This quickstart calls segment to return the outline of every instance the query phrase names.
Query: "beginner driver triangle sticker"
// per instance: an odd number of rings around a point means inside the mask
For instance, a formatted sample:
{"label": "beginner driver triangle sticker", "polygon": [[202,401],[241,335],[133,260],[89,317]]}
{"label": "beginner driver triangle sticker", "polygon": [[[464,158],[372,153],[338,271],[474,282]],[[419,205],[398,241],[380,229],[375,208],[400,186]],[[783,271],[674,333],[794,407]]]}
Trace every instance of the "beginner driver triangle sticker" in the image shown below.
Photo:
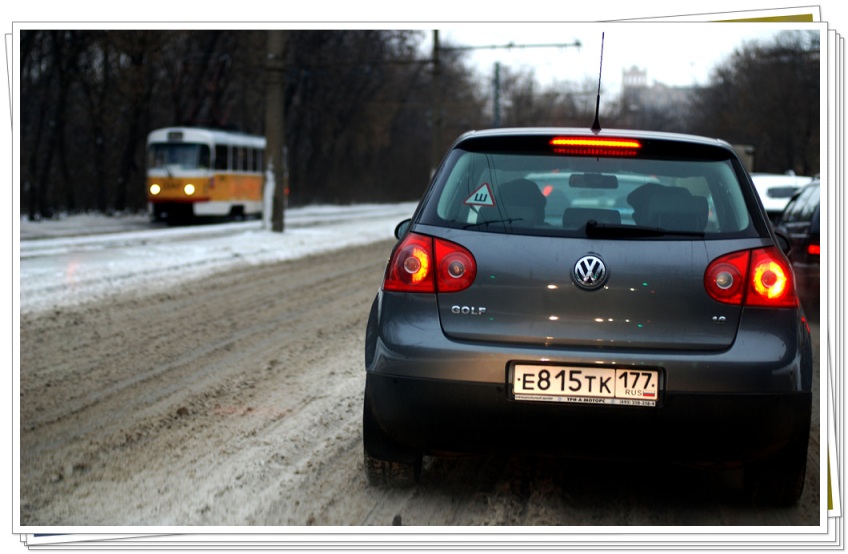
{"label": "beginner driver triangle sticker", "polygon": [[467,205],[478,206],[495,206],[494,198],[492,194],[488,183],[484,183],[469,196],[463,203]]}

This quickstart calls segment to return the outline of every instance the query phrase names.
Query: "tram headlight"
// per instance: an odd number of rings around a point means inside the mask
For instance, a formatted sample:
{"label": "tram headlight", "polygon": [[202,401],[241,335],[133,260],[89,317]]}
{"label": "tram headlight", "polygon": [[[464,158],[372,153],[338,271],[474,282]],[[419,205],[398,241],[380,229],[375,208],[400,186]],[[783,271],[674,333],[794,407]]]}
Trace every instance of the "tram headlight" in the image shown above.
{"label": "tram headlight", "polygon": [[189,183],[185,185],[184,189],[184,193],[189,196],[194,195],[195,191],[196,190],[194,185]]}
{"label": "tram headlight", "polygon": [[153,195],[157,195],[161,192],[161,188],[160,185],[156,184],[152,184],[149,189],[150,194]]}

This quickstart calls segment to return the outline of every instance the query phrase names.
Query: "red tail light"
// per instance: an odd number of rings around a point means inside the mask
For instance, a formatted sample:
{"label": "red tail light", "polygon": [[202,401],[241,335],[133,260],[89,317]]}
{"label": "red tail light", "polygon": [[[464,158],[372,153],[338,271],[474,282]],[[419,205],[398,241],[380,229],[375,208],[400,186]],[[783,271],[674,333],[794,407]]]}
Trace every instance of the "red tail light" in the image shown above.
{"label": "red tail light", "polygon": [[735,304],[741,304],[744,298],[744,294],[746,289],[745,282],[749,264],[750,254],[747,250],[729,254],[714,260],[709,266],[705,274],[705,287],[712,298],[722,303]]}
{"label": "red tail light", "polygon": [[793,272],[787,258],[775,247],[764,249],[754,250],[752,254],[751,269],[751,286],[746,304],[758,306],[785,307],[794,307],[798,305]]}
{"label": "red tail light", "polygon": [[435,285],[432,268],[432,238],[410,233],[396,248],[387,268],[384,283],[384,290],[413,290],[421,292],[435,292]]}
{"label": "red tail light", "polygon": [[776,247],[770,247],[748,251],[735,252],[718,258],[709,264],[704,277],[705,287],[709,295],[718,302],[739,305],[769,307],[794,307],[798,305],[798,299],[796,294],[793,274],[788,261]]}
{"label": "red tail light", "polygon": [[820,244],[809,244],[807,248],[807,253],[810,255],[816,255],[820,256],[821,253]]}
{"label": "red tail light", "polygon": [[387,291],[432,293],[437,292],[458,292],[470,286],[476,277],[476,262],[472,254],[462,246],[446,240],[409,233],[394,251],[388,265],[382,288]]}

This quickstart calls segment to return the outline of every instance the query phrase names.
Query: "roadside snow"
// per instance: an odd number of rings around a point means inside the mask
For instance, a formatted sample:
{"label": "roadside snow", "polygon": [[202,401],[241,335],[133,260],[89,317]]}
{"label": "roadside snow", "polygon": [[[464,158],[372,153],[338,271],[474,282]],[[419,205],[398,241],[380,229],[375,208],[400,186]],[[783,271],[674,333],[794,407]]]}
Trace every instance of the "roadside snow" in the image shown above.
{"label": "roadside snow", "polygon": [[[196,279],[228,268],[290,260],[392,238],[395,224],[414,213],[415,203],[389,205],[325,206],[291,209],[286,212],[286,230],[282,233],[273,232],[258,221],[152,229],[145,221],[89,216],[66,217],[58,221],[29,222],[21,219],[19,253],[19,272],[20,312],[25,313],[71,305],[141,287],[159,291],[177,282]],[[131,231],[115,232],[123,228]]]}

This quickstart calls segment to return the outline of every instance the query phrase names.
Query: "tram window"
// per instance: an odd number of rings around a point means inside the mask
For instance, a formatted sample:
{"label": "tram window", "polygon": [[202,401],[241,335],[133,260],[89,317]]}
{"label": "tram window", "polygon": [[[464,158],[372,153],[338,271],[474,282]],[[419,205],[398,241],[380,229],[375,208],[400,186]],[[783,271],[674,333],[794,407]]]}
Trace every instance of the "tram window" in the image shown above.
{"label": "tram window", "polygon": [[228,167],[228,147],[225,145],[219,145],[221,144],[215,146],[215,170],[226,170]]}
{"label": "tram window", "polygon": [[209,148],[202,144],[199,148],[198,163],[198,167],[202,169],[209,169],[211,165],[211,158],[210,160],[211,153]]}

